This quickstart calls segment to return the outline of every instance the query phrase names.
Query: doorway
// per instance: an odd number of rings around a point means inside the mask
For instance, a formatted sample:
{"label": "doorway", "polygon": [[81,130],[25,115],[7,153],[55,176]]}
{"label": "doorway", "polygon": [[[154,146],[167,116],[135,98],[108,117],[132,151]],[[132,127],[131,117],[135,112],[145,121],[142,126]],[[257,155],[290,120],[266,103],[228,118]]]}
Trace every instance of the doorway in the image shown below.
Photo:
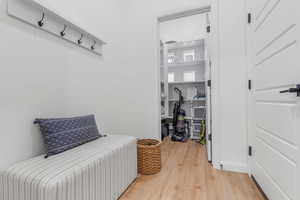
{"label": "doorway", "polygon": [[[207,147],[207,152],[208,161],[212,162],[212,118],[211,109],[212,105],[211,101],[212,97],[211,78],[210,34],[211,30],[210,17],[210,7],[202,8],[168,15],[158,18],[159,34],[159,62],[160,80],[159,78],[160,91],[161,121],[161,132],[162,138],[169,136],[171,137],[177,133],[177,124],[178,112],[183,113],[185,122],[184,133],[188,135],[190,139],[194,140]],[[178,109],[178,104],[181,107]]]}

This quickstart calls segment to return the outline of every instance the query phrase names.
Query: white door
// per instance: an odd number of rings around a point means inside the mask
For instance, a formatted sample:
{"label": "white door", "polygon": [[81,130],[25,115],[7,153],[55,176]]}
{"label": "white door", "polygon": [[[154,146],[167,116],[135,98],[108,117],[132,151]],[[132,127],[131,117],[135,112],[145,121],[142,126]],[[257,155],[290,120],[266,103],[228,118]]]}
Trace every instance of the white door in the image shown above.
{"label": "white door", "polygon": [[210,35],[211,30],[210,17],[210,13],[206,13],[207,25],[207,34],[205,40],[205,55],[206,65],[205,70],[206,90],[206,133],[207,149],[208,161],[212,163],[212,128],[211,105],[211,64],[210,60],[211,50],[211,33]]}
{"label": "white door", "polygon": [[[300,32],[299,33],[300,14],[299,10],[300,4],[299,0],[247,0],[247,9],[252,13],[251,22],[248,26],[247,37],[248,41],[249,69],[249,77],[252,81],[252,87],[249,96],[249,130],[250,140],[249,142],[252,147],[252,155],[250,158],[251,173],[270,200],[300,200],[299,151],[300,125],[300,93],[289,93],[297,90],[285,91],[291,88],[297,88],[297,84],[300,84],[300,50],[299,46]],[[279,92],[284,90],[284,94]]]}

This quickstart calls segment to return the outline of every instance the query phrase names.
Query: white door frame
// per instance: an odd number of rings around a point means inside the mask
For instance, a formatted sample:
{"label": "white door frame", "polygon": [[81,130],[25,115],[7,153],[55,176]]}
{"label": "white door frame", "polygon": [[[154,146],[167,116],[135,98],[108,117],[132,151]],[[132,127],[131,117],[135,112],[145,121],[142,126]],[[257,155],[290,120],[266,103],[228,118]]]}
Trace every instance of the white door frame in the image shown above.
{"label": "white door frame", "polygon": [[[157,107],[159,110],[159,125],[161,119],[160,112],[161,95],[160,80],[160,32],[159,25],[161,22],[179,18],[199,14],[204,13],[210,11],[211,15],[211,19],[212,49],[213,55],[211,55],[212,67],[211,77],[212,85],[212,118],[213,124],[211,128],[213,137],[212,144],[212,152],[213,156],[212,161],[213,167],[218,169],[222,169],[221,158],[222,155],[221,150],[222,140],[220,132],[220,117],[219,113],[221,105],[219,101],[220,97],[219,88],[220,88],[219,81],[219,59],[219,22],[218,18],[219,14],[218,5],[218,0],[213,0],[211,5],[204,4],[206,5],[202,4],[196,7],[178,10],[162,13],[155,18],[156,28],[156,38],[157,46],[156,50],[157,60],[157,76],[158,78],[156,82],[158,94]],[[158,129],[161,129],[160,125]]]}
{"label": "white door frame", "polygon": [[[246,108],[247,114],[247,142],[248,148],[253,146],[253,119],[253,114],[254,110],[253,103],[253,92],[252,87],[253,88],[251,69],[252,64],[251,45],[251,36],[250,34],[251,24],[247,23],[245,29],[245,47],[246,53],[247,77],[249,82],[248,83],[248,88],[249,86],[250,82],[252,88],[248,90],[247,99],[247,110]],[[250,177],[252,175],[251,171],[252,161],[252,157],[248,155],[248,173]],[[247,13],[249,12],[250,14],[249,6],[247,1],[245,1],[245,15],[249,14]]]}

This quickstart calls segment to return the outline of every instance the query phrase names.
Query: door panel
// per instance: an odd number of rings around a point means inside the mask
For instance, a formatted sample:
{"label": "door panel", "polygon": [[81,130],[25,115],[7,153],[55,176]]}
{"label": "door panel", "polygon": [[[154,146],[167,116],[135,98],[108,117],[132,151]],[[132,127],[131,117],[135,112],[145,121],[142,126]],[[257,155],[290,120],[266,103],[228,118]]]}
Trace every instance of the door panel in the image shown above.
{"label": "door panel", "polygon": [[296,137],[294,121],[295,117],[294,118],[294,113],[295,105],[291,104],[282,104],[278,103],[274,104],[268,103],[263,103],[257,102],[256,109],[256,126],[268,131],[271,134],[282,139],[283,140],[294,145],[295,143]]}
{"label": "door panel", "polygon": [[[264,14],[263,20],[257,21],[254,28],[254,33],[257,41],[255,51],[256,55],[261,53],[274,43],[277,43],[281,38],[285,36],[292,31],[295,27],[295,23],[286,23],[286,21],[293,22],[297,14],[297,8],[291,8],[290,3],[291,0],[274,0],[269,4],[268,8]],[[293,37],[286,37],[289,39],[293,40]],[[284,18],[286,20],[281,20]],[[289,13],[288,15],[285,13]],[[276,24],[276,26],[273,25]]]}
{"label": "door panel", "polygon": [[279,151],[275,150],[271,145],[259,138],[255,139],[255,147],[256,161],[264,170],[267,175],[269,175],[276,184],[280,188],[281,192],[288,196],[292,199],[295,199],[295,184],[291,183],[295,183],[296,173],[296,164],[285,156]]}
{"label": "door panel", "polygon": [[296,29],[292,28],[296,26],[292,26],[290,30],[289,28],[289,31],[279,38],[276,38],[276,41],[272,41],[272,43],[270,43],[266,44],[271,46],[265,46],[258,50],[256,54],[256,62],[255,60],[256,66],[260,66],[262,64],[267,61],[274,56],[278,55],[283,51],[287,50],[287,49],[295,44],[295,40],[290,38],[295,38],[296,33]]}
{"label": "door panel", "polygon": [[279,152],[280,152],[290,160],[293,162],[296,162],[297,158],[297,148],[295,145],[291,144],[269,132],[259,127],[255,127],[257,128],[257,137],[271,146],[276,150]]}
{"label": "door panel", "polygon": [[265,12],[264,11],[267,7],[271,0],[252,0],[252,3],[249,5],[252,6],[250,9],[254,15],[256,19],[257,20],[258,20],[263,16],[261,15]]}
{"label": "door panel", "polygon": [[299,32],[300,12],[297,11],[300,5],[300,1],[288,0],[268,0],[264,1],[254,0],[247,0],[247,6],[253,15],[253,20],[251,25],[249,25],[247,33],[249,61],[249,75],[253,81],[253,88],[249,96],[249,108],[251,115],[249,118],[249,131],[251,136],[250,142],[253,147],[253,155],[250,159],[251,172],[270,200],[300,200],[299,185],[299,130],[300,97],[297,97],[296,93],[280,93],[280,91],[290,88],[295,88],[297,84],[300,84],[300,63]]}
{"label": "door panel", "polygon": [[296,84],[300,77],[299,73],[298,74],[294,72],[298,70],[297,61],[298,51],[297,53],[298,45],[292,45],[266,61],[258,66],[254,66],[254,84],[257,89],[267,89],[273,87],[284,87],[289,86],[292,84]]}
{"label": "door panel", "polygon": [[280,190],[280,188],[276,183],[266,172],[257,162],[255,162],[253,163],[252,174],[260,185],[264,192],[268,197],[271,200],[290,200],[290,198]]}

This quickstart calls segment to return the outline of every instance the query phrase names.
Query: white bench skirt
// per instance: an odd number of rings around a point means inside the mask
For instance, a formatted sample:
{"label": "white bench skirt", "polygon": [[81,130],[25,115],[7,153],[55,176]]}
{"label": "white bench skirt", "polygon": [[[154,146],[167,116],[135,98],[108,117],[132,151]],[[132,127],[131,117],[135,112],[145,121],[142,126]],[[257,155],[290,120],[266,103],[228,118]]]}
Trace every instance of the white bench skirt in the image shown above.
{"label": "white bench skirt", "polygon": [[57,155],[44,159],[44,155],[28,160],[24,161],[13,166],[0,175],[0,199],[3,200],[116,200],[137,177],[137,155],[136,140],[134,137],[114,135],[110,135]]}

